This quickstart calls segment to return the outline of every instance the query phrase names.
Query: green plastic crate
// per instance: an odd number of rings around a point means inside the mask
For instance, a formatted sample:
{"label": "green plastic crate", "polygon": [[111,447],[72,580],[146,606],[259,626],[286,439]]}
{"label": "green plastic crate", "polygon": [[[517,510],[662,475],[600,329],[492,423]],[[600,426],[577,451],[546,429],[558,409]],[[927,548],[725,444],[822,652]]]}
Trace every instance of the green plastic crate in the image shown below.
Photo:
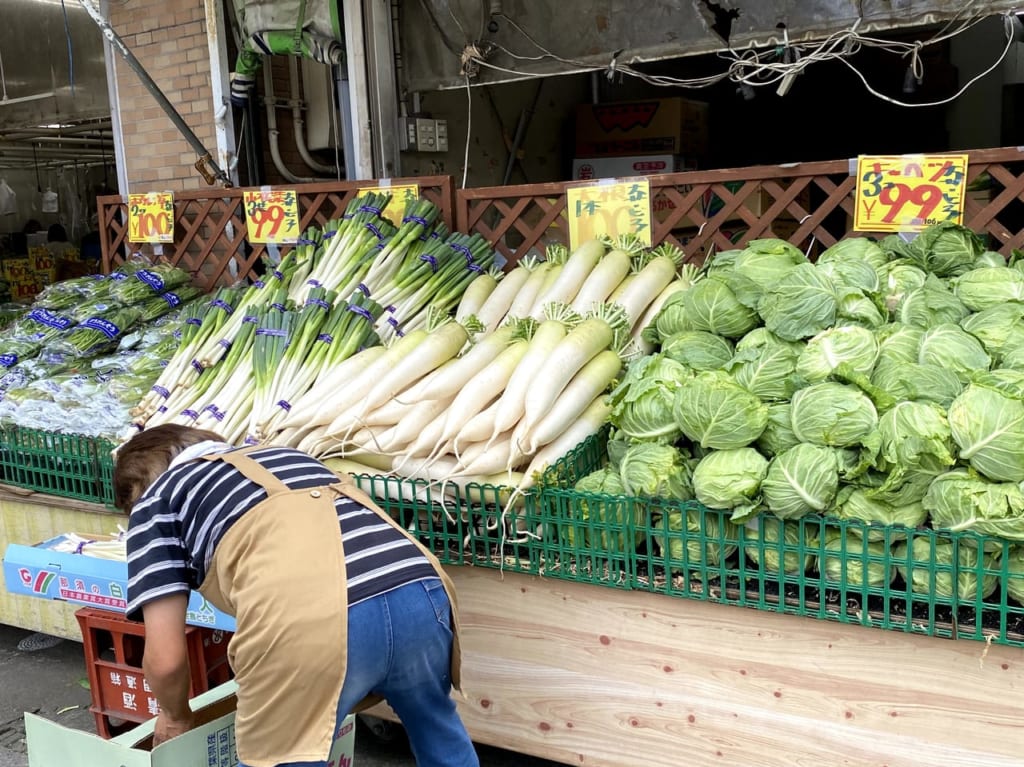
{"label": "green plastic crate", "polygon": [[728,512],[708,509],[695,502],[672,504],[649,499],[636,553],[636,589],[827,620],[949,638],[968,638],[1024,647],[1024,607],[1012,598],[1012,592],[1024,597],[1024,559],[1018,572],[1010,573],[1011,558],[1017,550],[1010,542],[966,532],[869,526],[855,520],[842,520],[810,516],[784,523],[763,514],[756,522],[737,527],[728,521]]}
{"label": "green plastic crate", "polygon": [[449,495],[426,481],[380,475],[361,474],[352,476],[358,487],[368,494],[409,532],[438,557],[442,564],[457,564],[463,561],[463,544],[468,527],[468,520],[460,507],[460,499]]}
{"label": "green plastic crate", "polygon": [[113,506],[113,443],[105,440],[72,434],[62,434],[13,426],[0,428],[0,482],[49,494]]}
{"label": "green plastic crate", "polygon": [[465,500],[476,521],[468,538],[467,561],[479,566],[492,567],[508,571],[544,575],[549,564],[562,562],[552,556],[555,534],[549,518],[550,514],[544,507],[550,497],[549,492],[571,487],[583,476],[599,467],[606,451],[607,428],[586,439],[547,468],[534,487],[520,498],[514,509],[503,513],[510,488],[481,487],[469,484],[466,491],[473,496]]}

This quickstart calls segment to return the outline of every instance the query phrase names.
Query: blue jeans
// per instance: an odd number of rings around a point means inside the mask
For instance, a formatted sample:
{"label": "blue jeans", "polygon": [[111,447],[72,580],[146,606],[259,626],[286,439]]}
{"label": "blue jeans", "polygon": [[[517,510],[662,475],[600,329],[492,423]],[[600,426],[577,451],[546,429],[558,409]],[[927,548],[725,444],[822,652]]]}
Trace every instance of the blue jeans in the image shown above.
{"label": "blue jeans", "polygon": [[[404,726],[418,767],[479,767],[479,760],[451,697],[450,665],[452,646],[449,601],[440,580],[435,578],[409,584],[349,608],[347,672],[337,707],[337,723],[341,722],[368,693],[376,693],[384,697]],[[326,762],[284,763],[278,767],[326,767]]]}

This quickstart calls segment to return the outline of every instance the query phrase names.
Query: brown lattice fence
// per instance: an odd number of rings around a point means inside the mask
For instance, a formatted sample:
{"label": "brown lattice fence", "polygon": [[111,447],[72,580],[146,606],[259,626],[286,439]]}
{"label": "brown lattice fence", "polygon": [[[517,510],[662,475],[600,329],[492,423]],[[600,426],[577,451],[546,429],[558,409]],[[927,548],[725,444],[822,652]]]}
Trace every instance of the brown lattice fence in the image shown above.
{"label": "brown lattice fence", "polygon": [[[672,242],[682,248],[688,261],[699,263],[711,252],[742,246],[752,239],[775,236],[815,253],[852,234],[854,206],[855,162],[837,161],[689,172],[650,176],[653,212],[652,235],[653,243]],[[456,194],[456,228],[467,233],[480,232],[511,264],[530,252],[542,253],[547,244],[568,242],[565,192],[570,182],[460,190]],[[968,192],[965,202],[964,225],[991,238],[988,246],[1005,254],[1024,245],[1024,154],[1015,148],[969,151]]]}
{"label": "brown lattice fence", "polygon": [[[264,244],[247,244],[241,187],[214,191],[205,190],[174,193],[175,222],[174,242],[162,245],[162,258],[191,272],[197,285],[205,290],[245,277],[267,251]],[[301,231],[310,226],[322,226],[331,219],[340,217],[351,199],[363,188],[381,186],[381,181],[358,181],[292,185],[280,188],[294,189],[298,197]],[[119,195],[98,197],[102,253],[102,270],[107,274],[139,248],[128,240],[128,201]],[[405,179],[391,179],[391,185],[418,183],[421,196],[437,205],[446,224],[453,227],[453,184],[450,176],[433,176]],[[281,253],[286,253],[290,246],[282,246]]]}

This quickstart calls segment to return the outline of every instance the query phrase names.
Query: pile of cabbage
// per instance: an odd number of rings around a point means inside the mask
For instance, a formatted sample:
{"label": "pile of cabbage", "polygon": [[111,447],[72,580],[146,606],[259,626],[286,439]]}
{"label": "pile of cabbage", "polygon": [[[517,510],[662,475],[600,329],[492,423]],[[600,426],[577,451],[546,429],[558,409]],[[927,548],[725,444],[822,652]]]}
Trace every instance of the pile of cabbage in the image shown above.
{"label": "pile of cabbage", "polygon": [[[795,548],[769,547],[776,554],[765,568],[793,572],[816,568],[827,578],[882,587],[894,579],[900,562],[959,560],[959,582],[954,584],[949,567],[935,576],[920,567],[901,574],[915,589],[968,596],[996,588],[996,577],[979,577],[1007,547],[981,546],[969,535],[953,547],[950,537],[921,537],[908,546],[905,528],[963,531],[1024,543],[1024,261],[987,251],[980,236],[960,226],[941,223],[914,237],[848,238],[827,249],[812,264],[799,249],[780,239],[756,240],[741,250],[722,252],[706,265],[702,278],[670,298],[643,335],[655,352],[632,362],[615,392],[608,466],[581,480],[576,490],[698,502],[725,515],[675,510],[660,529],[702,531],[687,551],[689,561],[714,565],[737,549],[736,525],[747,526],[743,540],[800,542],[819,556],[799,557]],[[1011,548],[1011,595],[1024,602],[1024,557]],[[844,528],[793,524],[808,515],[860,521]],[[770,551],[762,545],[746,548],[748,557]],[[848,568],[850,556],[863,559],[864,568]],[[816,528],[826,540],[810,540]]]}

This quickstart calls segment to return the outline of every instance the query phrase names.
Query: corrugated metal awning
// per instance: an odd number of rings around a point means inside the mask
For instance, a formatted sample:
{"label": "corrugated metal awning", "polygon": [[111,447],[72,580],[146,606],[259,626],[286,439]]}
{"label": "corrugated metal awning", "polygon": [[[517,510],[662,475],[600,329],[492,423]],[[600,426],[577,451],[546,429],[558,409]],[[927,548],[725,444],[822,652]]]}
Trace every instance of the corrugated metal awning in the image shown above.
{"label": "corrugated metal awning", "polygon": [[[963,21],[1013,11],[1022,0],[997,0],[990,2],[955,0],[653,0],[649,2],[625,2],[621,0],[461,0],[401,0],[401,39],[405,85],[412,92],[466,87],[460,58],[467,46],[475,43],[487,62],[471,80],[475,84],[504,82],[538,76],[608,69],[611,62],[627,65],[723,51],[762,48],[783,44],[782,24],[790,44],[819,40],[855,27],[859,34]],[[493,9],[501,9],[501,15],[491,16]]]}

